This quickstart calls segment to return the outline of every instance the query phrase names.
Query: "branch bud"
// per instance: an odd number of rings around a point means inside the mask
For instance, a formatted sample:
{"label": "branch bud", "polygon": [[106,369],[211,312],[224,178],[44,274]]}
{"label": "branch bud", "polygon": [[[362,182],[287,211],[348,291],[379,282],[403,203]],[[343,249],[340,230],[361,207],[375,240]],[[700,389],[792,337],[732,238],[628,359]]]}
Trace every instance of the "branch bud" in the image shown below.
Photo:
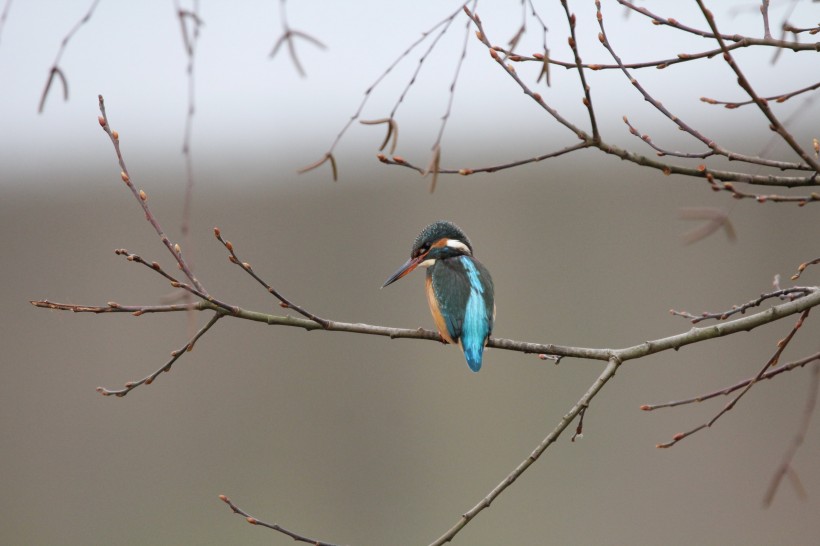
{"label": "branch bud", "polygon": [[115,140],[119,140],[119,136],[117,131],[113,131],[112,134],[112,135]]}
{"label": "branch bud", "polygon": [[214,227],[214,233],[215,237],[219,238],[221,235],[221,231],[218,227]]}
{"label": "branch bud", "polygon": [[139,193],[140,199],[143,201],[147,201],[147,194],[142,190],[140,190]]}
{"label": "branch bud", "polygon": [[124,181],[122,182],[128,183],[130,182],[130,178],[126,172],[122,171],[121,174],[121,179]]}
{"label": "branch bud", "polygon": [[98,121],[101,127],[105,128],[106,126],[106,120],[102,116],[98,116]]}

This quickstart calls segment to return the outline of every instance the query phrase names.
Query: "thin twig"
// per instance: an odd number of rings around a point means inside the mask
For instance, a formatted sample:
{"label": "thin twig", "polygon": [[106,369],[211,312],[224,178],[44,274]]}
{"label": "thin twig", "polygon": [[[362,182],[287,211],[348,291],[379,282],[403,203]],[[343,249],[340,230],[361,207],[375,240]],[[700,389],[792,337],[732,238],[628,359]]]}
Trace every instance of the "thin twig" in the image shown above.
{"label": "thin twig", "polygon": [[815,44],[804,44],[794,41],[787,41],[782,39],[764,38],[756,38],[735,34],[731,35],[725,34],[718,34],[716,29],[712,29],[712,32],[688,26],[681,23],[673,18],[665,18],[651,12],[645,8],[637,6],[633,3],[626,0],[617,0],[618,3],[625,7],[650,19],[654,24],[659,25],[668,26],[675,29],[709,39],[719,38],[724,41],[735,42],[744,42],[749,45],[773,47],[778,51],[789,49],[795,51],[816,51]]}
{"label": "thin twig", "polygon": [[808,266],[814,265],[820,263],[820,257],[811,260],[800,264],[796,273],[792,275],[791,280],[795,280],[799,278]]}
{"label": "thin twig", "polygon": [[[450,117],[454,100],[456,86],[466,54],[472,24],[472,20],[468,18],[465,27],[465,33],[460,56],[457,63],[455,72],[449,88],[449,97],[445,113],[441,118],[441,124],[435,141],[431,149],[432,154],[430,164],[422,176],[432,173],[430,189],[430,193],[433,193],[435,189],[439,172],[441,155],[441,143],[447,123]],[[477,0],[474,0],[472,6],[474,10]],[[465,6],[464,10],[469,14],[469,9]],[[391,118],[393,117],[393,113],[391,113]]]}
{"label": "thin twig", "polygon": [[807,398],[800,424],[791,444],[785,453],[782,461],[775,473],[771,483],[764,497],[763,503],[764,507],[769,507],[774,499],[776,493],[783,478],[789,471],[793,471],[792,462],[797,452],[803,443],[807,434],[817,402],[818,396],[818,391],[820,391],[820,364],[815,364],[812,370],[812,374]]}
{"label": "thin twig", "polygon": [[157,261],[149,262],[138,255],[131,253],[125,248],[115,249],[115,254],[123,256],[129,261],[144,265],[170,281],[172,287],[181,289],[188,292],[196,297],[213,304],[228,313],[234,313],[236,308],[211,296],[195,287],[180,281],[165,271]]}
{"label": "thin twig", "polygon": [[583,103],[587,110],[590,122],[593,142],[597,142],[601,140],[596,119],[595,112],[592,101],[591,88],[587,83],[583,65],[578,48],[576,34],[576,18],[575,14],[570,12],[567,0],[560,0],[569,24],[570,32],[569,44],[573,54],[578,74],[584,95]]}
{"label": "thin twig", "polygon": [[[458,174],[466,176],[478,173],[492,173],[512,168],[531,163],[535,163],[547,159],[556,157],[592,146],[592,144],[585,142],[581,142],[553,152],[504,164],[483,167],[469,168],[443,168],[439,167],[437,171],[440,174]],[[381,162],[390,165],[397,165],[409,168],[415,170],[420,173],[424,173],[425,169],[409,162],[400,156],[396,156],[389,158],[380,153],[377,157]]]}
{"label": "thin twig", "polygon": [[46,301],[35,301],[29,302],[36,306],[49,309],[70,311],[80,313],[86,312],[98,314],[111,313],[128,313],[134,316],[140,316],[144,314],[170,312],[187,311],[191,310],[200,311],[207,309],[202,301],[182,304],[154,305],[125,306],[113,301],[104,306],[87,306],[67,304]]}
{"label": "thin twig", "polygon": [[[630,82],[648,103],[674,123],[680,130],[684,131],[701,142],[710,149],[712,153],[696,154],[683,154],[664,150],[655,146],[647,135],[640,137],[662,155],[674,155],[679,157],[698,158],[704,158],[709,156],[713,153],[734,160],[781,169],[803,169],[815,171],[816,169],[808,164],[798,164],[773,161],[758,157],[750,156],[729,151],[716,143],[713,139],[707,137],[672,112],[650,94],[623,64],[620,57],[614,50],[607,35],[604,24],[600,1],[596,0],[597,18],[600,30],[599,40],[607,50]],[[630,127],[630,132],[637,135],[637,131],[629,123],[625,116],[624,120]]]}
{"label": "thin twig", "polygon": [[[445,32],[455,18],[462,10],[466,3],[461,5],[450,14],[426,31],[400,54],[364,92],[362,99],[358,107],[339,132],[321,159],[299,170],[300,174],[316,168],[326,161],[330,160],[333,167],[334,181],[336,181],[338,173],[333,153],[336,147],[353,122],[359,119],[373,91],[392,71],[396,66],[440,27],[444,27],[434,39],[434,44],[439,40],[441,35]],[[393,108],[393,115],[389,115],[389,120],[393,118],[396,111],[403,100],[409,86],[413,84],[416,77],[412,77],[406,88]],[[426,52],[419,61],[419,66],[417,66],[416,73],[420,70],[420,66],[428,54]]]}
{"label": "thin twig", "polygon": [[[65,75],[59,65],[62,56],[69,42],[82,26],[86,24],[92,16],[100,0],[93,0],[85,15],[77,22],[63,39],[59,48],[53,64],[49,70],[49,74],[42,92],[38,108],[38,113],[42,113],[44,109],[46,99],[51,86],[56,76],[60,79],[63,89],[64,100],[67,101],[69,96],[68,84]],[[8,0],[0,25],[5,21],[5,16],[11,2]]]}
{"label": "thin twig", "polygon": [[810,309],[805,309],[801,314],[795,325],[786,337],[777,343],[777,348],[773,355],[764,365],[755,377],[741,390],[739,394],[728,403],[715,415],[708,421],[688,431],[675,434],[670,442],[657,444],[656,447],[661,448],[668,448],[673,446],[682,440],[701,430],[712,427],[724,414],[733,409],[738,402],[763,376],[768,369],[777,364],[782,353],[788,345],[809,315]]}
{"label": "thin twig", "polygon": [[[769,102],[773,101],[777,103],[782,103],[795,96],[820,88],[820,82],[816,83],[797,90],[777,95],[766,97],[760,97],[764,101]],[[705,97],[701,97],[700,100],[706,103],[716,105],[723,105],[729,109],[733,109],[747,105],[754,104],[754,100],[741,101],[735,102],[718,100]]]}
{"label": "thin twig", "polygon": [[[640,409],[644,411],[653,411],[658,409],[675,407],[700,402],[721,396],[726,396],[746,386],[756,379],[751,377],[728,387],[690,398],[655,404],[647,404],[641,405]],[[762,375],[758,381],[770,379],[780,374],[806,365],[812,362],[820,360],[820,351],[804,358],[778,366],[767,371]]]}
{"label": "thin twig", "polygon": [[[200,30],[204,23],[200,16],[200,0],[193,0],[193,6],[191,10],[183,9],[179,0],[174,0],[182,38],[187,60],[186,72],[187,78],[187,94],[188,104],[186,115],[182,151],[185,165],[186,177],[180,230],[187,253],[188,262],[193,272],[193,242],[191,236],[191,216],[193,197],[193,191],[195,183],[191,145],[193,122],[196,109],[196,90],[195,65],[197,48],[200,35]],[[189,329],[193,329],[196,325],[192,312],[189,316]],[[190,293],[182,291],[182,299],[190,303]],[[190,20],[190,31],[188,22]]]}
{"label": "thin twig", "polygon": [[306,73],[296,53],[295,43],[295,39],[299,38],[304,40],[323,50],[327,49],[326,45],[316,38],[302,31],[292,29],[289,25],[287,19],[286,0],[280,0],[280,16],[283,30],[283,34],[276,41],[273,48],[269,54],[269,58],[274,58],[283,44],[287,44],[289,53],[294,66],[301,77],[305,77]]}
{"label": "thin twig", "polygon": [[541,457],[578,415],[586,411],[591,401],[614,375],[621,364],[621,360],[613,354],[608,360],[608,364],[604,370],[581,397],[561,419],[554,429],[542,440],[532,453],[528,456],[478,503],[462,515],[456,523],[445,533],[429,546],[441,546],[450,541],[474,518],[482,511],[490,506],[493,501],[520,477],[529,467]]}
{"label": "thin twig", "polygon": [[289,300],[260,277],[256,273],[248,262],[242,261],[235,252],[233,244],[222,237],[221,232],[218,228],[214,228],[214,235],[220,241],[230,254],[229,261],[240,267],[260,284],[272,295],[280,301],[280,307],[293,309],[305,317],[319,324],[326,329],[332,329],[332,323],[308,311]]}
{"label": "thin twig", "polygon": [[161,373],[170,371],[174,363],[184,354],[192,351],[197,341],[201,337],[221,318],[226,314],[220,311],[215,313],[208,323],[199,330],[184,346],[179,349],[172,351],[170,360],[157,370],[145,377],[137,381],[128,381],[122,389],[110,389],[102,387],[97,387],[96,391],[105,396],[113,395],[119,397],[123,397],[136,388],[144,384],[147,385],[151,384]]}
{"label": "thin twig", "polygon": [[759,97],[734,59],[731,53],[727,48],[723,36],[719,34],[715,20],[710,10],[705,7],[702,0],[696,0],[698,5],[712,30],[715,38],[723,51],[724,59],[736,75],[738,84],[743,88],[769,121],[772,129],[777,132],[799,157],[813,168],[816,174],[820,173],[820,163],[798,144],[791,134],[775,115],[765,100]]}
{"label": "thin twig", "polygon": [[694,315],[685,311],[670,310],[670,314],[683,317],[689,319],[693,324],[710,319],[724,320],[736,314],[743,314],[750,308],[757,307],[766,300],[777,298],[783,300],[787,300],[791,301],[806,296],[814,289],[810,287],[789,287],[791,288],[779,289],[772,292],[764,293],[757,298],[749,301],[741,305],[735,305],[730,310],[714,312],[704,312],[699,315]]}
{"label": "thin twig", "polygon": [[226,495],[219,495],[219,499],[229,506],[234,513],[245,517],[246,521],[252,525],[257,525],[269,528],[285,535],[297,542],[302,542],[311,544],[315,546],[337,546],[331,543],[322,541],[304,536],[289,530],[277,524],[269,523],[254,517],[231,501]]}
{"label": "thin twig", "polygon": [[103,96],[99,94],[99,107],[101,114],[99,118],[99,123],[110,139],[114,148],[121,171],[121,178],[129,188],[145,213],[146,219],[154,228],[164,245],[169,251],[177,262],[182,270],[199,292],[207,295],[207,292],[194,275],[182,254],[180,246],[171,242],[150,209],[147,195],[143,190],[137,190],[133,183],[124,161],[120,147],[119,135],[116,131],[112,131],[107,116]]}
{"label": "thin twig", "polygon": [[[186,177],[186,183],[181,225],[180,229],[187,247],[191,247],[190,233],[192,200],[194,183],[193,164],[191,150],[192,126],[196,108],[195,103],[196,94],[195,83],[195,64],[197,47],[200,34],[200,29],[203,24],[199,14],[200,0],[193,0],[193,10],[186,10],[181,7],[179,0],[175,0],[175,4],[187,59],[186,73],[187,77],[187,96],[188,100],[182,150],[185,159]],[[191,30],[189,30],[187,21],[191,21]]]}

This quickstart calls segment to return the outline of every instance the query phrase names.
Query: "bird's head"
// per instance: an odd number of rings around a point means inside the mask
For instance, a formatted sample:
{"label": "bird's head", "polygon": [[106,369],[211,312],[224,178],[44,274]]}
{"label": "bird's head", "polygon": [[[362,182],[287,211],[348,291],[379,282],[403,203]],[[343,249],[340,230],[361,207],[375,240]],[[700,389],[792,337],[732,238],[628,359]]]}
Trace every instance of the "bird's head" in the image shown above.
{"label": "bird's head", "polygon": [[444,259],[462,255],[472,256],[472,246],[466,235],[458,226],[448,221],[437,221],[424,228],[416,238],[412,247],[410,259],[397,270],[384,284],[382,288],[391,284],[406,275],[419,266],[428,267],[434,264],[436,260]]}

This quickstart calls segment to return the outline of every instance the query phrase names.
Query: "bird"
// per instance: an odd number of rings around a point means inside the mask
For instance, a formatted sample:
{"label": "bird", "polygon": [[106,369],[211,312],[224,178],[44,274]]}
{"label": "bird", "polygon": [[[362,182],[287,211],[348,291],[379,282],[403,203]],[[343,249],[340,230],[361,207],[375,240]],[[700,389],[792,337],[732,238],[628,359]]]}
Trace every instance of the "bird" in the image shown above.
{"label": "bird", "polygon": [[460,346],[469,367],[474,373],[481,369],[484,349],[492,332],[495,319],[494,286],[489,271],[473,257],[473,246],[464,232],[452,222],[441,220],[430,224],[419,233],[412,246],[410,258],[383,284],[382,289],[408,274],[419,266],[426,267],[426,292],[429,307],[438,331],[443,341]]}

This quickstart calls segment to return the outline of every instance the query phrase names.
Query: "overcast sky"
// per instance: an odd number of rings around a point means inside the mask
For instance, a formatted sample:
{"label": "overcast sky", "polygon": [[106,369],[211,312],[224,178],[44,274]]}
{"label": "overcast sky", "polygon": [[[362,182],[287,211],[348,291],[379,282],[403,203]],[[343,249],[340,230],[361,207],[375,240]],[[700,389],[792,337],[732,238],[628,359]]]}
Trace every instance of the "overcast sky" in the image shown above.
{"label": "overcast sky", "polygon": [[[459,6],[457,1],[416,3],[375,1],[341,2],[293,1],[286,4],[291,27],[311,34],[328,46],[324,51],[303,40],[296,44],[308,77],[300,79],[284,48],[274,60],[267,57],[282,30],[278,2],[271,1],[201,2],[202,31],[196,58],[196,113],[193,138],[194,157],[203,161],[224,155],[237,162],[277,158],[278,166],[293,170],[321,156],[359,104],[365,89],[421,34]],[[42,114],[37,114],[38,101],[61,41],[91,5],[91,0],[13,0],[0,39],[0,187],[15,184],[14,172],[98,154],[98,145],[107,145],[96,125],[98,92],[105,95],[111,119],[131,149],[148,149],[159,158],[179,159],[187,100],[186,62],[178,22],[171,0],[129,3],[101,0],[90,21],[73,36],[59,63],[68,80],[70,95],[65,103],[59,84],[52,87]],[[462,143],[466,149],[516,141],[524,154],[545,152],[544,145],[527,148],[528,135],[547,137],[562,146],[573,142],[568,133],[553,123],[545,122],[542,114],[491,61],[484,47],[471,35],[466,62],[456,89],[455,107],[443,144],[452,152]],[[465,32],[465,17],[459,17],[431,56],[398,113],[402,138],[398,152],[423,162],[438,131]],[[667,104],[677,105],[680,115],[711,116],[718,110],[698,103],[698,96],[726,90],[721,98],[742,99],[724,62],[715,59],[697,66],[676,68],[671,86],[672,69],[641,71],[638,76]],[[603,2],[609,36],[626,62],[713,48],[716,43],[658,27],[610,2]],[[614,101],[601,123],[617,132],[617,138],[629,138],[619,118],[647,114],[644,124],[670,126],[644,104],[622,75],[610,72],[606,84],[593,79],[593,97],[600,102]],[[424,49],[414,50],[373,94],[363,119],[384,117],[398,98]],[[521,4],[515,0],[477,4],[491,42],[505,44],[521,22]],[[576,74],[555,68],[552,89],[537,84],[548,99],[564,113],[583,116]],[[578,14],[581,49],[585,62],[612,62],[596,38],[598,30],[591,1],[570,3]],[[352,161],[372,160],[384,130],[355,125],[338,150]],[[549,27],[548,42],[555,57],[569,59],[566,20],[557,1],[540,9]],[[762,25],[756,8],[732,14],[717,9],[722,30],[761,35]],[[660,13],[703,28],[706,22],[693,5],[658,2],[645,4]],[[541,35],[532,19],[519,50],[528,53],[540,50]],[[801,2],[791,19],[815,22],[820,14],[820,3]],[[779,92],[796,87],[765,77],[757,81],[762,93]],[[782,59],[778,68],[796,80],[816,77]],[[789,2],[773,2],[772,21],[777,26]],[[531,83],[537,73],[533,64],[518,67]],[[746,64],[747,71],[754,77],[758,68]]]}

